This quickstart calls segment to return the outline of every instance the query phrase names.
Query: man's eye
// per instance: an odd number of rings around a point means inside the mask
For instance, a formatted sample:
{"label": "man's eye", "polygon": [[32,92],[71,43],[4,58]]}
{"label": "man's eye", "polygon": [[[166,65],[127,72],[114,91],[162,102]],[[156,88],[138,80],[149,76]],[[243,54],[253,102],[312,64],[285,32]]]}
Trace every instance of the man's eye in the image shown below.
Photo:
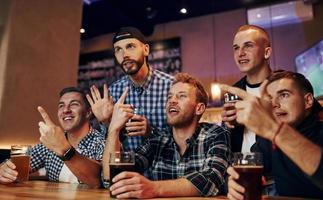
{"label": "man's eye", "polygon": [[280,98],[283,98],[281,99],[289,97],[289,94],[287,93],[282,93],[280,96]]}

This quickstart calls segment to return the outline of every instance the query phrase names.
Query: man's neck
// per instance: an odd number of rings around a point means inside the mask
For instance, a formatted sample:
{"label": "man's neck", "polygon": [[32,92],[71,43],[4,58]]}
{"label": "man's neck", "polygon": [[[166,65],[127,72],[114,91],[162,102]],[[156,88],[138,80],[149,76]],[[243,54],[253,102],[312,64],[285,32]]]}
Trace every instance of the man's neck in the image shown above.
{"label": "man's neck", "polygon": [[255,84],[263,82],[270,74],[271,72],[271,70],[268,64],[265,64],[265,66],[260,67],[259,70],[250,72],[251,73],[247,73],[247,82],[250,84]]}
{"label": "man's neck", "polygon": [[75,148],[77,148],[78,145],[81,140],[89,133],[90,129],[90,124],[87,122],[85,123],[77,130],[70,132],[68,132],[68,140],[71,145]]}
{"label": "man's neck", "polygon": [[187,142],[186,144],[187,139],[191,138],[195,132],[197,128],[198,124],[198,121],[195,122],[195,121],[184,127],[174,127],[172,128],[173,132],[173,137],[175,141],[179,148],[180,153],[182,156],[185,152],[187,147]]}
{"label": "man's neck", "polygon": [[130,78],[134,84],[136,86],[140,86],[144,83],[147,78],[149,72],[149,68],[147,64],[145,62],[142,67],[140,69],[136,74],[130,76]]}

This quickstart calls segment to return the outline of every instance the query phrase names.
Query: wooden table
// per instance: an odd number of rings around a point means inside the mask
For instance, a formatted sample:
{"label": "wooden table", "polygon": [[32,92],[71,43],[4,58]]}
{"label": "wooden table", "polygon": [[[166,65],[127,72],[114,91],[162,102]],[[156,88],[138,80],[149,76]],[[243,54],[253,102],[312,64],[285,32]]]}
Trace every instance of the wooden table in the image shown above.
{"label": "wooden table", "polygon": [[[82,200],[106,200],[110,199],[108,190],[104,189],[92,189],[83,184],[77,184],[61,183],[42,181],[29,181],[24,183],[16,183],[5,185],[0,185],[0,199],[7,200],[64,200],[75,200],[73,199]],[[210,200],[221,200],[228,199],[224,196],[219,196],[217,197],[210,197],[206,198],[200,197],[171,198],[158,198],[165,200]],[[292,198],[278,197],[263,197],[263,200],[286,200]]]}

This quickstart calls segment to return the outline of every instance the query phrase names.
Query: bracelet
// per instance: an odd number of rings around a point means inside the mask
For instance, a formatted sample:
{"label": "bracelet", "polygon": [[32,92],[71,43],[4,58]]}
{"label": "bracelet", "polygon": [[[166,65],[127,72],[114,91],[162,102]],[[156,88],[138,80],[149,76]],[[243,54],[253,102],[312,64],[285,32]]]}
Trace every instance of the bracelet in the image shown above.
{"label": "bracelet", "polygon": [[284,122],[280,123],[275,133],[274,134],[273,138],[272,139],[272,149],[275,150],[277,148],[276,143],[275,141],[277,136],[280,132],[281,128],[283,127],[284,123],[282,123]]}

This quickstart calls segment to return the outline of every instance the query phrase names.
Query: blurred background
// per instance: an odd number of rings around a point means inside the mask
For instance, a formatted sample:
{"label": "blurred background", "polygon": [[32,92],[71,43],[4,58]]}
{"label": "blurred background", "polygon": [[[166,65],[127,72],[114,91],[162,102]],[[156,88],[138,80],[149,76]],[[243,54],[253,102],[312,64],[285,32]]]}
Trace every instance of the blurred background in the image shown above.
{"label": "blurred background", "polygon": [[[122,75],[114,60],[112,48],[112,37],[114,32],[123,26],[134,26],[140,29],[147,37],[151,45],[150,65],[168,73],[187,72],[200,79],[210,93],[211,83],[218,82],[232,84],[242,76],[233,61],[232,42],[234,34],[239,26],[250,23],[264,27],[270,35],[273,51],[270,62],[272,69],[283,69],[300,72],[306,75],[315,87],[315,95],[319,97],[323,94],[323,41],[323,4],[321,0],[299,0],[295,1],[273,0],[155,0],[33,0],[1,0],[0,5],[0,148],[5,149],[14,144],[35,144],[39,141],[38,122],[42,119],[36,109],[41,104],[48,112],[53,120],[57,123],[57,109],[58,93],[63,87],[77,85],[85,89],[94,83],[99,86],[105,83],[110,83]],[[218,122],[220,107],[210,107],[202,120]]]}

